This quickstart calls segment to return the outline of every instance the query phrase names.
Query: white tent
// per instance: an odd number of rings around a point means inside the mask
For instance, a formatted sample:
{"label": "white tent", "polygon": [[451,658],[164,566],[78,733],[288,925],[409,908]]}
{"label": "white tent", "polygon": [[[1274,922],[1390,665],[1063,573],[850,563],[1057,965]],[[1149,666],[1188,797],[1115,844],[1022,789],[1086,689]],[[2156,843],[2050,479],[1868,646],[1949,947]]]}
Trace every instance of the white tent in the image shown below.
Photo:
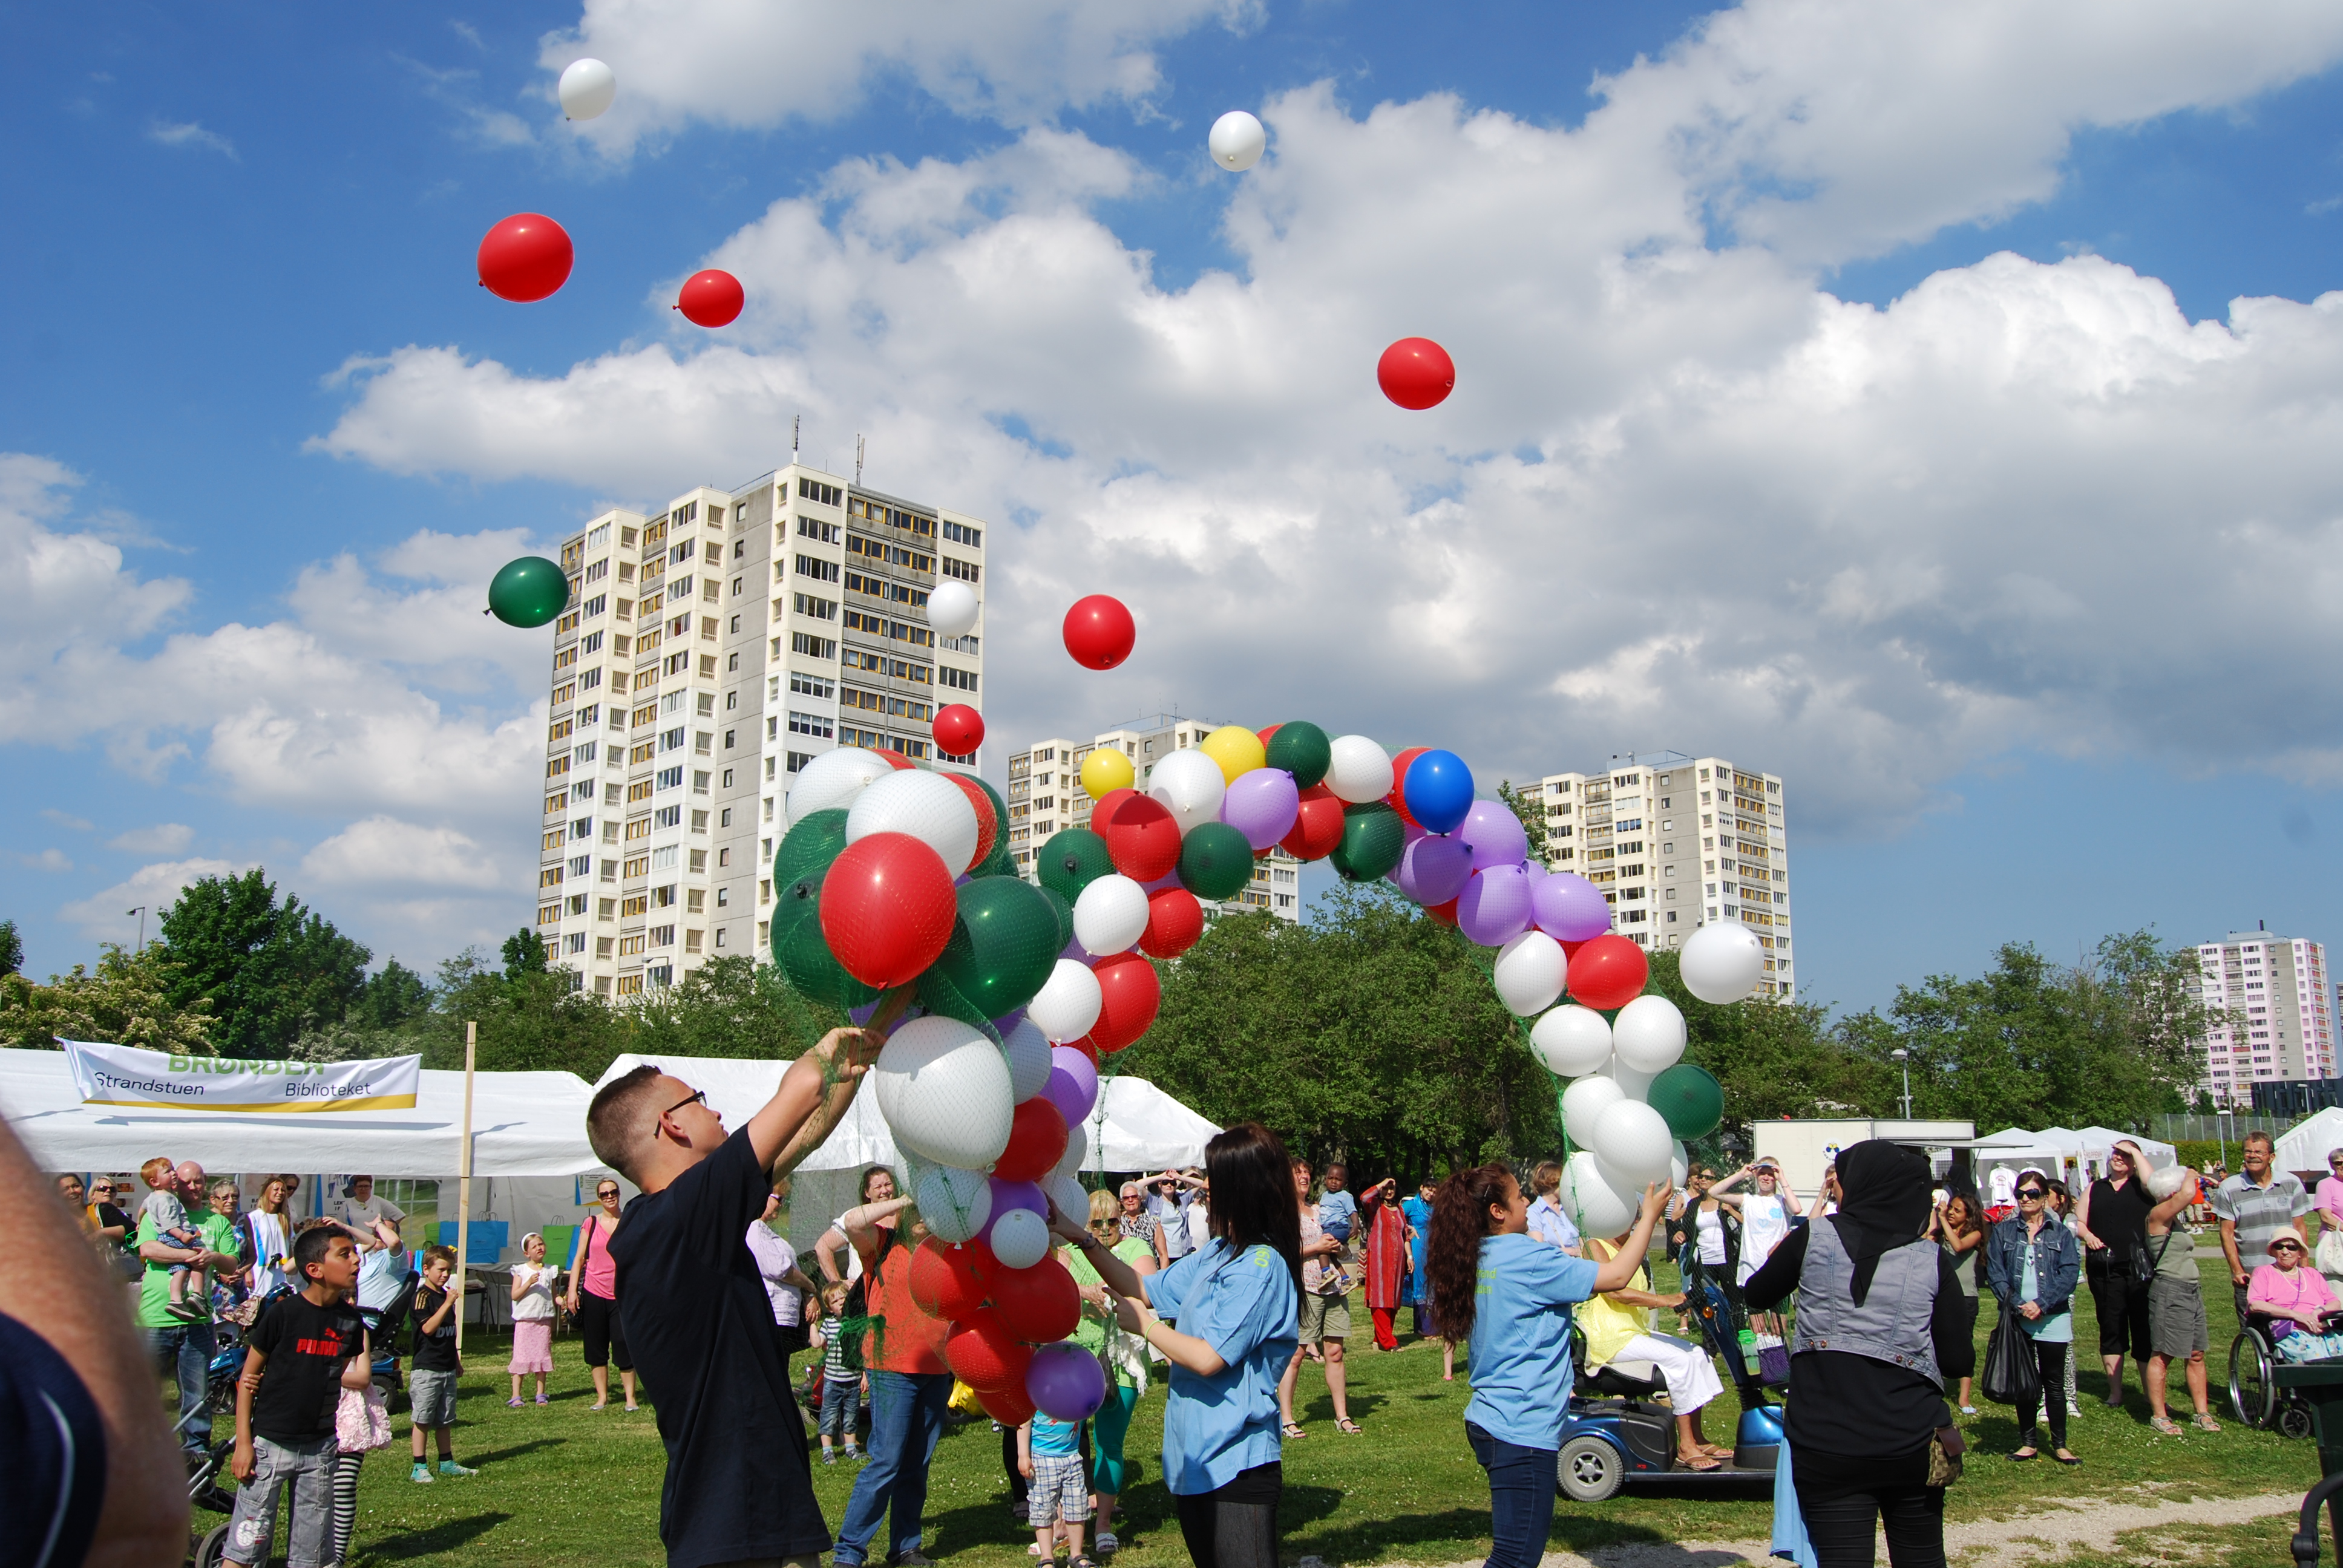
{"label": "white tent", "polygon": [[2343,1109],[2330,1107],[2320,1111],[2295,1125],[2275,1141],[2274,1162],[2278,1170],[2310,1176],[2326,1174],[2328,1152],[2343,1146]]}

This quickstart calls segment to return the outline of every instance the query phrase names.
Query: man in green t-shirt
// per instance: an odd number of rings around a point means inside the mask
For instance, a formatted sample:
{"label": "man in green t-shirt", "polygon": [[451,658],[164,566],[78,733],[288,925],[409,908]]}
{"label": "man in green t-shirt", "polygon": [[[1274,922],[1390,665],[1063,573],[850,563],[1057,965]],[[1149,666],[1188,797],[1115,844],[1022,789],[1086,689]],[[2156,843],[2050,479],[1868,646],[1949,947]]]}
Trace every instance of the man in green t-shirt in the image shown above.
{"label": "man in green t-shirt", "polygon": [[156,1370],[175,1375],[179,1391],[180,1443],[189,1455],[202,1455],[209,1449],[211,1420],[207,1402],[208,1368],[217,1345],[210,1319],[189,1321],[170,1312],[169,1270],[176,1263],[213,1270],[215,1279],[240,1268],[231,1221],[209,1210],[202,1168],[190,1161],[176,1167],[183,1201],[206,1241],[206,1249],[184,1249],[159,1240],[152,1218],[142,1214],[135,1236],[138,1255],[146,1262],[135,1319]]}

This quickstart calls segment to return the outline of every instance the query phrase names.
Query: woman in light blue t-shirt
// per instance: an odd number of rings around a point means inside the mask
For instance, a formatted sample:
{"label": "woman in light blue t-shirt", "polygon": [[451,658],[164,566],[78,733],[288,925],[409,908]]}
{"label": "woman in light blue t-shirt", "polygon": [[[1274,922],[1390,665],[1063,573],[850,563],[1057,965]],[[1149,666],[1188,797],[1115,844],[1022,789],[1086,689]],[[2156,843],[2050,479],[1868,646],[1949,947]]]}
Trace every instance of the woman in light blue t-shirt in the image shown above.
{"label": "woman in light blue t-shirt", "polygon": [[1467,1438],[1491,1485],[1493,1551],[1485,1568],[1534,1568],[1544,1553],[1553,1518],[1560,1433],[1574,1381],[1570,1352],[1573,1303],[1627,1286],[1644,1261],[1669,1190],[1659,1182],[1646,1188],[1634,1229],[1611,1258],[1601,1262],[1572,1256],[1528,1235],[1528,1202],[1513,1171],[1491,1164],[1457,1172],[1444,1183],[1435,1199],[1427,1266],[1441,1332],[1450,1342],[1469,1342],[1473,1394],[1464,1412]]}
{"label": "woman in light blue t-shirt", "polygon": [[1250,1122],[1216,1135],[1205,1150],[1212,1238],[1205,1246],[1160,1272],[1143,1278],[1071,1218],[1052,1212],[1055,1233],[1074,1247],[1116,1296],[1120,1324],[1166,1357],[1171,1368],[1163,1424],[1162,1474],[1176,1504],[1185,1544],[1196,1568],[1278,1568],[1276,1511],[1282,1483],[1278,1382],[1298,1343],[1300,1225],[1286,1152],[1274,1133]]}

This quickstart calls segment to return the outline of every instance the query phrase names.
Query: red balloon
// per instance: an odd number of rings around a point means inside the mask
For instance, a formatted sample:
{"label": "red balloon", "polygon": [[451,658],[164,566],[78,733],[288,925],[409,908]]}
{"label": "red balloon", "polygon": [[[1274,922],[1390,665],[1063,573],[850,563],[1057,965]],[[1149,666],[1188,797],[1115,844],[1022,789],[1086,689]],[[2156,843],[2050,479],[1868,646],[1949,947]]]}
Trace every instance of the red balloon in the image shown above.
{"label": "red balloon", "polygon": [[1079,663],[1096,671],[1118,667],[1129,656],[1135,643],[1136,628],[1129,610],[1119,600],[1105,595],[1091,595],[1076,602],[1066,614],[1062,628],[1063,641],[1071,656]]}
{"label": "red balloon", "polygon": [[937,711],[931,725],[932,735],[940,749],[955,756],[966,756],[975,752],[984,739],[985,727],[980,713],[965,704],[953,703],[946,706]]}
{"label": "red balloon", "polygon": [[1308,862],[1322,859],[1341,844],[1344,829],[1343,801],[1322,784],[1301,791],[1299,811],[1294,827],[1281,842],[1281,846],[1298,859]]}
{"label": "red balloon", "polygon": [[[962,1303],[959,1297],[956,1273],[944,1246],[931,1235],[912,1253],[907,1284],[915,1305],[930,1317],[947,1320],[960,1318],[981,1304],[981,1301]],[[967,1311],[954,1312],[947,1308],[964,1305]]]}
{"label": "red balloon", "polygon": [[1199,941],[1205,927],[1201,903],[1185,888],[1164,888],[1150,895],[1147,926],[1139,944],[1144,954],[1165,960],[1176,959]]}
{"label": "red balloon", "polygon": [[832,954],[849,973],[866,985],[888,988],[910,982],[942,955],[958,916],[952,873],[929,845],[906,834],[880,831],[849,845],[833,862],[822,886],[820,914],[822,934]]}
{"label": "red balloon", "polygon": [[1284,727],[1282,722],[1255,732],[1265,747],[1273,737],[1277,730]]}
{"label": "red balloon", "polygon": [[992,1419],[1010,1428],[1018,1427],[1033,1419],[1038,1409],[1025,1392],[1021,1380],[1018,1385],[1008,1389],[994,1391],[976,1391],[980,1403]]}
{"label": "red balloon", "polygon": [[1065,1153],[1070,1134],[1063,1113],[1044,1095],[1038,1094],[1013,1108],[1011,1132],[1006,1148],[994,1165],[992,1174],[1002,1181],[1038,1181],[1048,1175]]}
{"label": "red balloon", "polygon": [[1568,993],[1579,1003],[1597,1010],[1608,1010],[1624,1007],[1642,993],[1648,975],[1648,962],[1642,947],[1617,933],[1606,933],[1586,940],[1567,961]]}
{"label": "red balloon", "polygon": [[513,302],[535,302],[549,297],[561,287],[570,274],[574,260],[573,242],[558,224],[540,214],[523,213],[504,219],[488,232],[478,248],[476,262],[479,282],[498,297]]}
{"label": "red balloon", "polygon": [[1403,786],[1408,768],[1419,757],[1431,749],[1426,747],[1412,747],[1404,749],[1393,758],[1393,788],[1385,799],[1398,813],[1407,824],[1421,828],[1422,824],[1413,818],[1404,800]]}
{"label": "red balloon", "polygon": [[916,769],[917,765],[909,756],[898,750],[882,748],[871,748],[873,753],[888,762],[894,770],[907,770]]}
{"label": "red balloon", "polygon": [[979,1392],[1021,1387],[1032,1354],[1031,1348],[1008,1336],[1006,1331],[995,1323],[980,1322],[956,1326],[946,1342],[945,1358],[955,1375]]}
{"label": "red balloon", "polygon": [[946,770],[939,770],[941,776],[950,780],[967,796],[973,809],[980,831],[980,843],[968,869],[972,869],[989,856],[999,837],[1001,827],[991,798],[974,779],[967,776]]}
{"label": "red balloon", "polygon": [[1452,900],[1437,906],[1425,906],[1425,912],[1433,919],[1452,928],[1457,925],[1457,900]]}
{"label": "red balloon", "polygon": [[1092,825],[1106,839],[1110,857],[1119,873],[1141,883],[1151,882],[1173,871],[1179,862],[1182,842],[1178,821],[1162,803],[1148,796],[1127,794],[1101,828],[1100,813],[1093,811]]}
{"label": "red balloon", "polygon": [[1442,402],[1454,387],[1455,369],[1452,358],[1440,345],[1425,337],[1408,337],[1394,342],[1383,354],[1377,365],[1377,380],[1385,396],[1400,407],[1413,410],[1427,409]]}
{"label": "red balloon", "polygon": [[1128,787],[1119,787],[1096,799],[1092,811],[1093,829],[1103,834],[1102,824],[1111,820],[1113,813],[1124,800],[1134,798],[1136,792]]}
{"label": "red balloon", "polygon": [[695,274],[682,285],[676,307],[693,324],[712,329],[729,325],[740,315],[746,300],[742,286],[733,275],[719,269],[707,269]]}
{"label": "red balloon", "polygon": [[1023,1270],[1001,1270],[993,1285],[993,1314],[1002,1330],[1018,1341],[1032,1344],[1051,1343],[1071,1335],[1080,1322],[1081,1302],[1078,1286],[1068,1270],[1053,1256],[1045,1256],[1041,1262]]}
{"label": "red balloon", "polygon": [[1161,1004],[1161,983],[1151,962],[1139,953],[1126,952],[1101,957],[1091,965],[1102,994],[1101,1011],[1088,1038],[1108,1053],[1125,1048],[1141,1038],[1154,1020]]}

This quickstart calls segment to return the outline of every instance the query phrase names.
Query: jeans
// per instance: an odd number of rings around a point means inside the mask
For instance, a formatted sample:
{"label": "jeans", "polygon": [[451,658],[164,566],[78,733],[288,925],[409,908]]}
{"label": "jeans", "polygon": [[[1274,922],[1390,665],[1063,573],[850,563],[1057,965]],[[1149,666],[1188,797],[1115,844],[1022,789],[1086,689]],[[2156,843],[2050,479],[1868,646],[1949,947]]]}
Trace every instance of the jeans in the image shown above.
{"label": "jeans", "polygon": [[212,1422],[208,1403],[209,1363],[216,1350],[214,1330],[209,1322],[192,1322],[160,1328],[147,1328],[141,1330],[151,1362],[158,1372],[175,1369],[179,1396],[178,1412],[185,1423],[177,1432],[181,1445],[189,1454],[201,1454],[209,1450]]}
{"label": "jeans", "polygon": [[1493,1550],[1484,1568],[1535,1568],[1544,1554],[1553,1520],[1558,1476],[1558,1451],[1519,1446],[1493,1435],[1469,1420],[1464,1426],[1473,1454],[1487,1473],[1491,1491]]}
{"label": "jeans", "polygon": [[252,1477],[237,1492],[223,1562],[250,1565],[267,1561],[280,1492],[289,1484],[292,1494],[287,1559],[287,1568],[321,1568],[331,1533],[332,1485],[340,1458],[335,1438],[326,1436],[300,1445],[284,1445],[257,1435],[254,1441],[255,1467]]}
{"label": "jeans", "polygon": [[[2040,1391],[2039,1396],[2048,1422],[2051,1444],[2055,1448],[2066,1446],[2068,1412],[2064,1392],[2070,1346],[2066,1343],[2034,1340],[2029,1342],[2036,1360]],[[2018,1402],[2016,1410],[2022,1445],[2034,1445],[2038,1435],[2035,1425],[2036,1403],[2031,1399]]]}
{"label": "jeans", "polygon": [[858,1440],[860,1394],[859,1374],[840,1380],[824,1377],[819,1420],[819,1433],[826,1441],[834,1438],[851,1447]]}
{"label": "jeans", "polygon": [[1945,1489],[1926,1486],[1926,1459],[1924,1448],[1911,1455],[1855,1460],[1800,1451],[1793,1478],[1808,1540],[1820,1568],[1868,1568],[1875,1563],[1875,1532],[1884,1533],[1892,1568],[1942,1568],[1946,1562],[1943,1534]]}
{"label": "jeans", "polygon": [[857,1475],[838,1534],[832,1560],[838,1568],[850,1568],[866,1561],[868,1548],[883,1517],[890,1523],[887,1559],[918,1548],[931,1458],[941,1432],[953,1380],[950,1373],[910,1374],[875,1370],[869,1372],[871,1388],[871,1427],[865,1466]]}

